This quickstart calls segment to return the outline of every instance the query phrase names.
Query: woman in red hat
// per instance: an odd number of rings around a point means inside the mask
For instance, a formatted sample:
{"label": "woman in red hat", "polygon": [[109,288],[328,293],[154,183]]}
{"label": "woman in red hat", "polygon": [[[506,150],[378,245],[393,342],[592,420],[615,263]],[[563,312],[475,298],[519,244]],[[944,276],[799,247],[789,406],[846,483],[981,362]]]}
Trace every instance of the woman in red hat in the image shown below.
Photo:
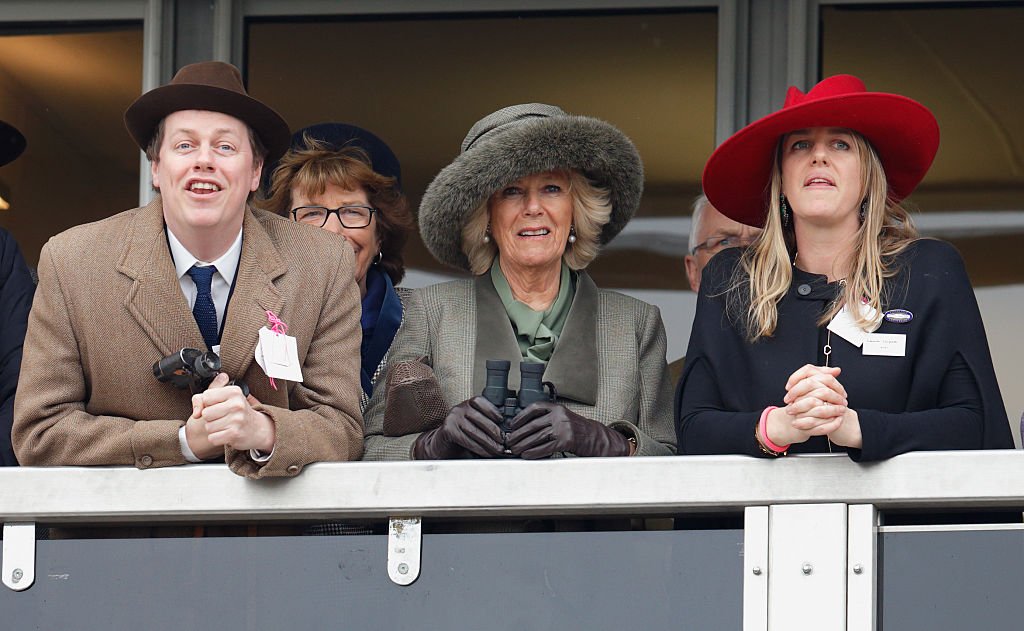
{"label": "woman in red hat", "polygon": [[732,453],[774,456],[805,452],[846,451],[853,460],[875,460],[914,450],[1009,448],[1014,447],[975,297],[958,252],[945,242],[919,238],[909,215],[900,203],[924,177],[938,149],[939,131],[933,114],[923,105],[900,95],[868,92],[858,78],[842,74],[824,80],[806,94],[791,87],[784,107],[739,131],[716,150],[704,168],[703,187],[712,204],[728,217],[765,230],[749,248],[723,251],[706,268],[676,404],[676,427],[680,454]]}

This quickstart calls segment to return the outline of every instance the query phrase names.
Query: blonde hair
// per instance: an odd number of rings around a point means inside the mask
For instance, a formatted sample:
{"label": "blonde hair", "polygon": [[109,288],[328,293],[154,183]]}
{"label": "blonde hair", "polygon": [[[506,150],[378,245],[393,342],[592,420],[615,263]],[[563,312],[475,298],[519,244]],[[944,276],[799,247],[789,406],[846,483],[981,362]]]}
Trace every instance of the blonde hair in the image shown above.
{"label": "blonde hair", "polygon": [[[586,268],[596,257],[600,249],[600,237],[603,226],[607,224],[611,216],[612,206],[609,189],[595,184],[578,171],[570,170],[565,173],[569,180],[569,192],[573,201],[572,215],[577,239],[575,243],[567,245],[562,258],[572,271]],[[493,239],[483,242],[490,222],[489,198],[470,213],[462,228],[462,248],[469,261],[471,272],[475,275],[483,274],[489,270],[499,250]]]}
{"label": "blonde hair", "polygon": [[[840,261],[840,269],[848,269],[844,292],[819,319],[819,325],[825,325],[846,304],[856,304],[866,297],[868,305],[876,310],[875,321],[880,318],[888,289],[885,281],[897,273],[892,260],[919,236],[907,211],[900,203],[889,198],[887,179],[880,159],[868,140],[856,132],[849,130],[861,161],[861,188],[865,211],[849,261]],[[749,341],[773,335],[778,323],[777,305],[788,291],[792,281],[792,262],[796,254],[796,244],[792,218],[787,227],[782,225],[781,215],[782,178],[781,163],[784,136],[779,142],[774,153],[769,186],[769,201],[764,230],[758,239],[744,251],[726,292],[729,316],[743,324]],[[852,314],[857,324],[865,328],[873,322],[861,311]]]}

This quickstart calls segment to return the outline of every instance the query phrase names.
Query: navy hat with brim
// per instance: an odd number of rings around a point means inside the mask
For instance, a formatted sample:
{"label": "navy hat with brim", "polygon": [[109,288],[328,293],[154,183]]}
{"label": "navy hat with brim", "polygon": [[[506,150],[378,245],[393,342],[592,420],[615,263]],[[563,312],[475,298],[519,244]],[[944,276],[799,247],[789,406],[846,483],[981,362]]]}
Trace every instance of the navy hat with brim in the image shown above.
{"label": "navy hat with brim", "polygon": [[23,153],[27,145],[25,137],[14,127],[6,122],[0,121],[0,166],[6,165],[14,160]]}
{"label": "navy hat with brim", "polygon": [[381,175],[394,178],[401,190],[401,168],[398,158],[384,141],[373,133],[357,126],[343,123],[324,122],[306,127],[295,132],[291,139],[291,149],[298,150],[307,148],[306,138],[318,141],[328,146],[331,150],[338,151],[345,147],[356,147],[365,151],[370,159],[373,171]]}

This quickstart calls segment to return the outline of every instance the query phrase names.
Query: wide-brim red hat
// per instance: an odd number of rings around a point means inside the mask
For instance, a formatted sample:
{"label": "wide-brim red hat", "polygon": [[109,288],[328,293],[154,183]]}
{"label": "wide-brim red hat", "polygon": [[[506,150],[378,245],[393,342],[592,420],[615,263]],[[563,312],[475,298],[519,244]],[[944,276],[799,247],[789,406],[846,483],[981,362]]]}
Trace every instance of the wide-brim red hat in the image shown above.
{"label": "wide-brim red hat", "polygon": [[142,150],[146,149],[160,121],[173,112],[184,110],[205,110],[228,114],[246,123],[258,136],[268,152],[265,164],[270,164],[282,156],[289,147],[291,133],[286,121],[273,109],[248,95],[243,84],[240,72],[235,66],[224,62],[211,61],[191,64],[180,69],[168,84],[149,91],[141,96],[126,110],[124,117],[126,128]]}
{"label": "wide-brim red hat", "polygon": [[920,103],[900,95],[867,91],[861,79],[850,75],[836,75],[823,80],[805,94],[795,87],[790,87],[782,109],[751,123],[726,140],[713,152],[704,169],[702,180],[703,189],[711,204],[723,214],[741,223],[759,227],[764,225],[767,208],[773,154],[781,137],[786,133],[816,127],[830,127],[850,129],[864,136],[878,153],[887,178],[890,198],[900,200],[909,195],[921,181],[932,164],[939,146],[939,128],[933,113]]}
{"label": "wide-brim red hat", "polygon": [[13,126],[3,121],[0,121],[0,166],[3,166],[17,158],[25,149],[27,144],[24,136]]}

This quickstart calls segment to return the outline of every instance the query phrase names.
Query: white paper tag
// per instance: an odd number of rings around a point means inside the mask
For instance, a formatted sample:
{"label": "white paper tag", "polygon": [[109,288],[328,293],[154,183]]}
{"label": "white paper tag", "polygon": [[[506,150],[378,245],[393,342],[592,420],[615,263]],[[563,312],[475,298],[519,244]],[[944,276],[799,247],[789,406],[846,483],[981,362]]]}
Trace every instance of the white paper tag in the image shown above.
{"label": "white paper tag", "polygon": [[844,305],[842,309],[831,320],[827,328],[852,344],[857,347],[861,347],[868,334],[876,330],[881,323],[873,321],[878,312],[867,304],[860,304],[861,315],[874,322],[867,330],[860,328],[856,323],[852,315],[848,309],[848,305]]}
{"label": "white paper tag", "polygon": [[906,354],[906,334],[884,334],[872,333],[867,335],[864,341],[863,350],[863,355],[885,356],[904,357]]}
{"label": "white paper tag", "polygon": [[303,382],[301,370],[298,359],[296,339],[292,336],[276,333],[265,327],[260,329],[259,334],[260,339],[255,350],[255,358],[257,362],[269,377],[297,382]]}

